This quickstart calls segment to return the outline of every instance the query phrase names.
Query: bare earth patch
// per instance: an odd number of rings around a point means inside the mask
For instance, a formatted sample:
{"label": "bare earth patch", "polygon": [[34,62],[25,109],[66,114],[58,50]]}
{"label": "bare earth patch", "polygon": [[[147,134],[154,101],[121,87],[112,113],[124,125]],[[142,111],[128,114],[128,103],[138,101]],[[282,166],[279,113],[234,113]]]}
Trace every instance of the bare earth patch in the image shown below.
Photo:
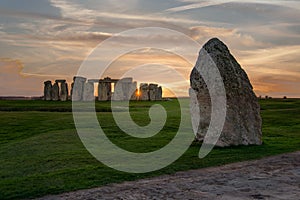
{"label": "bare earth patch", "polygon": [[229,164],[221,167],[216,167],[180,172],[173,175],[166,175],[158,177],[130,182],[126,182],[119,184],[113,184],[97,188],[77,191],[54,196],[48,196],[41,198],[46,200],[59,199],[113,199],[231,199],[300,199],[300,151],[297,152],[269,157],[258,160]]}

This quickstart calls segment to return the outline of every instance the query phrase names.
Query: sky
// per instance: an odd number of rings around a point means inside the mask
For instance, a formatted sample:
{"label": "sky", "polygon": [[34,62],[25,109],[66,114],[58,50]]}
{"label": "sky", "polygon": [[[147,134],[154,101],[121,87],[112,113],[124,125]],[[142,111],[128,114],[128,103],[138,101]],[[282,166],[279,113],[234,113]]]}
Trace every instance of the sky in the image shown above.
{"label": "sky", "polygon": [[[137,28],[150,27],[160,27],[179,32],[196,41],[200,47],[211,38],[216,37],[224,42],[247,73],[257,95],[277,97],[300,97],[300,1],[284,0],[248,0],[244,1],[226,0],[118,0],[0,0],[0,96],[41,96],[43,92],[43,82],[47,80],[65,79],[70,83],[84,61],[97,46],[122,32]],[[158,35],[154,36],[150,34],[137,37],[123,37],[111,50],[120,46],[129,47],[146,39],[150,41],[144,48],[134,50],[120,56],[112,61],[110,66],[103,76],[118,78],[129,75],[139,82],[168,82],[170,87],[174,86],[179,94],[183,96],[187,95],[187,87],[193,65],[178,55],[172,53],[172,49],[179,49],[186,50],[186,55],[193,57],[197,56],[198,52],[190,49],[181,39],[167,35]],[[170,51],[150,48],[152,44],[164,44],[170,46]],[[182,73],[183,79],[173,76],[172,69]],[[108,59],[103,55],[99,55],[98,59]],[[171,94],[165,90],[164,95],[167,96]]]}

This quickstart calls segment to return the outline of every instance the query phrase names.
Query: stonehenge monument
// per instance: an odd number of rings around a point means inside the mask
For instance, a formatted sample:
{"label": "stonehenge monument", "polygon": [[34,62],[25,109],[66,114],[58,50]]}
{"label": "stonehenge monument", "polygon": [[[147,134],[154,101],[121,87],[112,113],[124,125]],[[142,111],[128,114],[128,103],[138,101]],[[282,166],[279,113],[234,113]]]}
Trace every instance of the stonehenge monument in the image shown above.
{"label": "stonehenge monument", "polygon": [[[133,78],[129,77],[120,79],[112,79],[108,77],[101,79],[86,79],[85,77],[75,76],[71,85],[70,97],[69,98],[68,85],[66,80],[56,80],[54,84],[50,81],[44,81],[44,100],[49,101],[67,101],[68,99],[74,101],[93,101],[97,99],[99,101],[111,101],[109,100],[118,101],[138,100],[147,101],[153,101],[162,100],[162,88],[156,84],[152,84],[142,83],[139,89],[137,87],[137,82],[133,81]],[[95,86],[96,82],[98,85],[97,91],[98,93],[98,97],[95,97],[94,93],[95,91]]]}

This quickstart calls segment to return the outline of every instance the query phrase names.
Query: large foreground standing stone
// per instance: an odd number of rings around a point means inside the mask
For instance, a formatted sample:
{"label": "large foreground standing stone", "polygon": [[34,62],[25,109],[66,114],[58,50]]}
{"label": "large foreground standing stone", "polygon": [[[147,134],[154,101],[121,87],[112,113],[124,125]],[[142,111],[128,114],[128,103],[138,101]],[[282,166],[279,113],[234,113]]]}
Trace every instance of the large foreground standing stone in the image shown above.
{"label": "large foreground standing stone", "polygon": [[214,38],[207,42],[200,51],[197,63],[192,72],[190,77],[191,87],[196,93],[196,95],[191,95],[191,106],[192,120],[199,116],[193,116],[193,110],[200,110],[200,121],[197,132],[197,139],[202,141],[206,134],[211,120],[211,100],[207,86],[204,81],[203,77],[200,76],[199,70],[200,66],[207,65],[211,65],[210,57],[218,69],[223,80],[226,93],[227,105],[227,112],[224,126],[220,138],[215,146],[249,145],[253,144],[258,145],[262,145],[262,137],[261,126],[262,122],[260,114],[260,107],[256,96],[246,73],[232,55],[226,45],[218,39]]}

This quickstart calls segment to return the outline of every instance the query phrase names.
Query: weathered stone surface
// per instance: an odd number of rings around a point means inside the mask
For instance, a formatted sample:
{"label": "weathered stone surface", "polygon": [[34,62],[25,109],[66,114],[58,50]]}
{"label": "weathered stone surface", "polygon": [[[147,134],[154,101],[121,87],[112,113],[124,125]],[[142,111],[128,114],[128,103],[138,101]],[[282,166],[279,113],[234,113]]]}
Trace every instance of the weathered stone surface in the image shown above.
{"label": "weathered stone surface", "polygon": [[106,101],[111,100],[112,96],[112,85],[113,81],[116,81],[108,77],[104,78],[103,80],[99,80],[98,93],[98,100],[101,101]]}
{"label": "weathered stone surface", "polygon": [[[196,96],[191,95],[191,111],[193,114],[193,109],[198,109],[192,106],[197,106],[196,102],[199,102],[200,118],[200,123],[197,132],[197,139],[202,140],[207,132],[211,118],[211,101],[208,89],[202,77],[200,76],[199,71],[200,66],[211,65],[208,56],[212,59],[218,69],[223,80],[226,92],[227,106],[227,112],[224,126],[220,137],[216,145],[219,146],[244,145],[249,145],[253,144],[258,145],[262,144],[262,137],[261,126],[262,122],[260,114],[260,107],[256,95],[254,94],[252,86],[247,75],[232,55],[226,45],[219,40],[215,38],[209,41],[204,45],[199,54],[198,60],[191,74],[190,80],[191,82],[191,88],[196,92]],[[194,117],[192,113],[192,119]]]}
{"label": "weathered stone surface", "polygon": [[68,84],[66,82],[62,82],[61,84],[60,95],[60,100],[63,101],[67,101],[68,99]]}
{"label": "weathered stone surface", "polygon": [[156,95],[156,100],[162,100],[162,87],[161,86],[157,88]]}
{"label": "weathered stone surface", "polygon": [[122,78],[120,81],[124,83],[132,83],[133,82],[133,78],[129,77],[125,77],[127,78]]}
{"label": "weathered stone surface", "polygon": [[59,80],[55,80],[55,82],[60,83],[65,83],[67,81],[63,79]]}
{"label": "weathered stone surface", "polygon": [[140,100],[147,101],[149,100],[149,88],[148,84],[144,83],[140,84]]}
{"label": "weathered stone surface", "polygon": [[82,77],[74,77],[73,79],[74,83],[73,81],[72,94],[72,101],[79,101],[83,100],[83,96],[84,84],[86,82],[86,78]]}
{"label": "weathered stone surface", "polygon": [[58,82],[55,82],[52,87],[51,93],[51,97],[53,101],[58,101],[59,99],[59,87]]}
{"label": "weathered stone surface", "polygon": [[114,91],[112,96],[112,100],[115,101],[122,101],[124,97],[123,86],[124,85],[120,82],[118,82],[115,84]]}
{"label": "weathered stone surface", "polygon": [[44,84],[44,100],[48,101],[52,100],[51,91],[52,93],[52,82],[50,81],[45,81]]}
{"label": "weathered stone surface", "polygon": [[156,99],[157,94],[158,86],[157,84],[149,84],[149,100],[151,101],[155,101]]}
{"label": "weathered stone surface", "polygon": [[137,82],[133,82],[130,87],[130,90],[131,96],[130,100],[138,100],[138,95]]}
{"label": "weathered stone surface", "polygon": [[131,82],[134,80],[131,78],[124,78],[122,79],[121,79],[116,83],[112,100],[119,101],[127,101],[132,99],[133,98],[134,98],[137,85],[137,83],[135,82]]}
{"label": "weathered stone surface", "polygon": [[86,82],[88,83],[84,83],[83,96],[83,101],[93,101],[95,100],[94,91],[94,83],[90,82]]}

